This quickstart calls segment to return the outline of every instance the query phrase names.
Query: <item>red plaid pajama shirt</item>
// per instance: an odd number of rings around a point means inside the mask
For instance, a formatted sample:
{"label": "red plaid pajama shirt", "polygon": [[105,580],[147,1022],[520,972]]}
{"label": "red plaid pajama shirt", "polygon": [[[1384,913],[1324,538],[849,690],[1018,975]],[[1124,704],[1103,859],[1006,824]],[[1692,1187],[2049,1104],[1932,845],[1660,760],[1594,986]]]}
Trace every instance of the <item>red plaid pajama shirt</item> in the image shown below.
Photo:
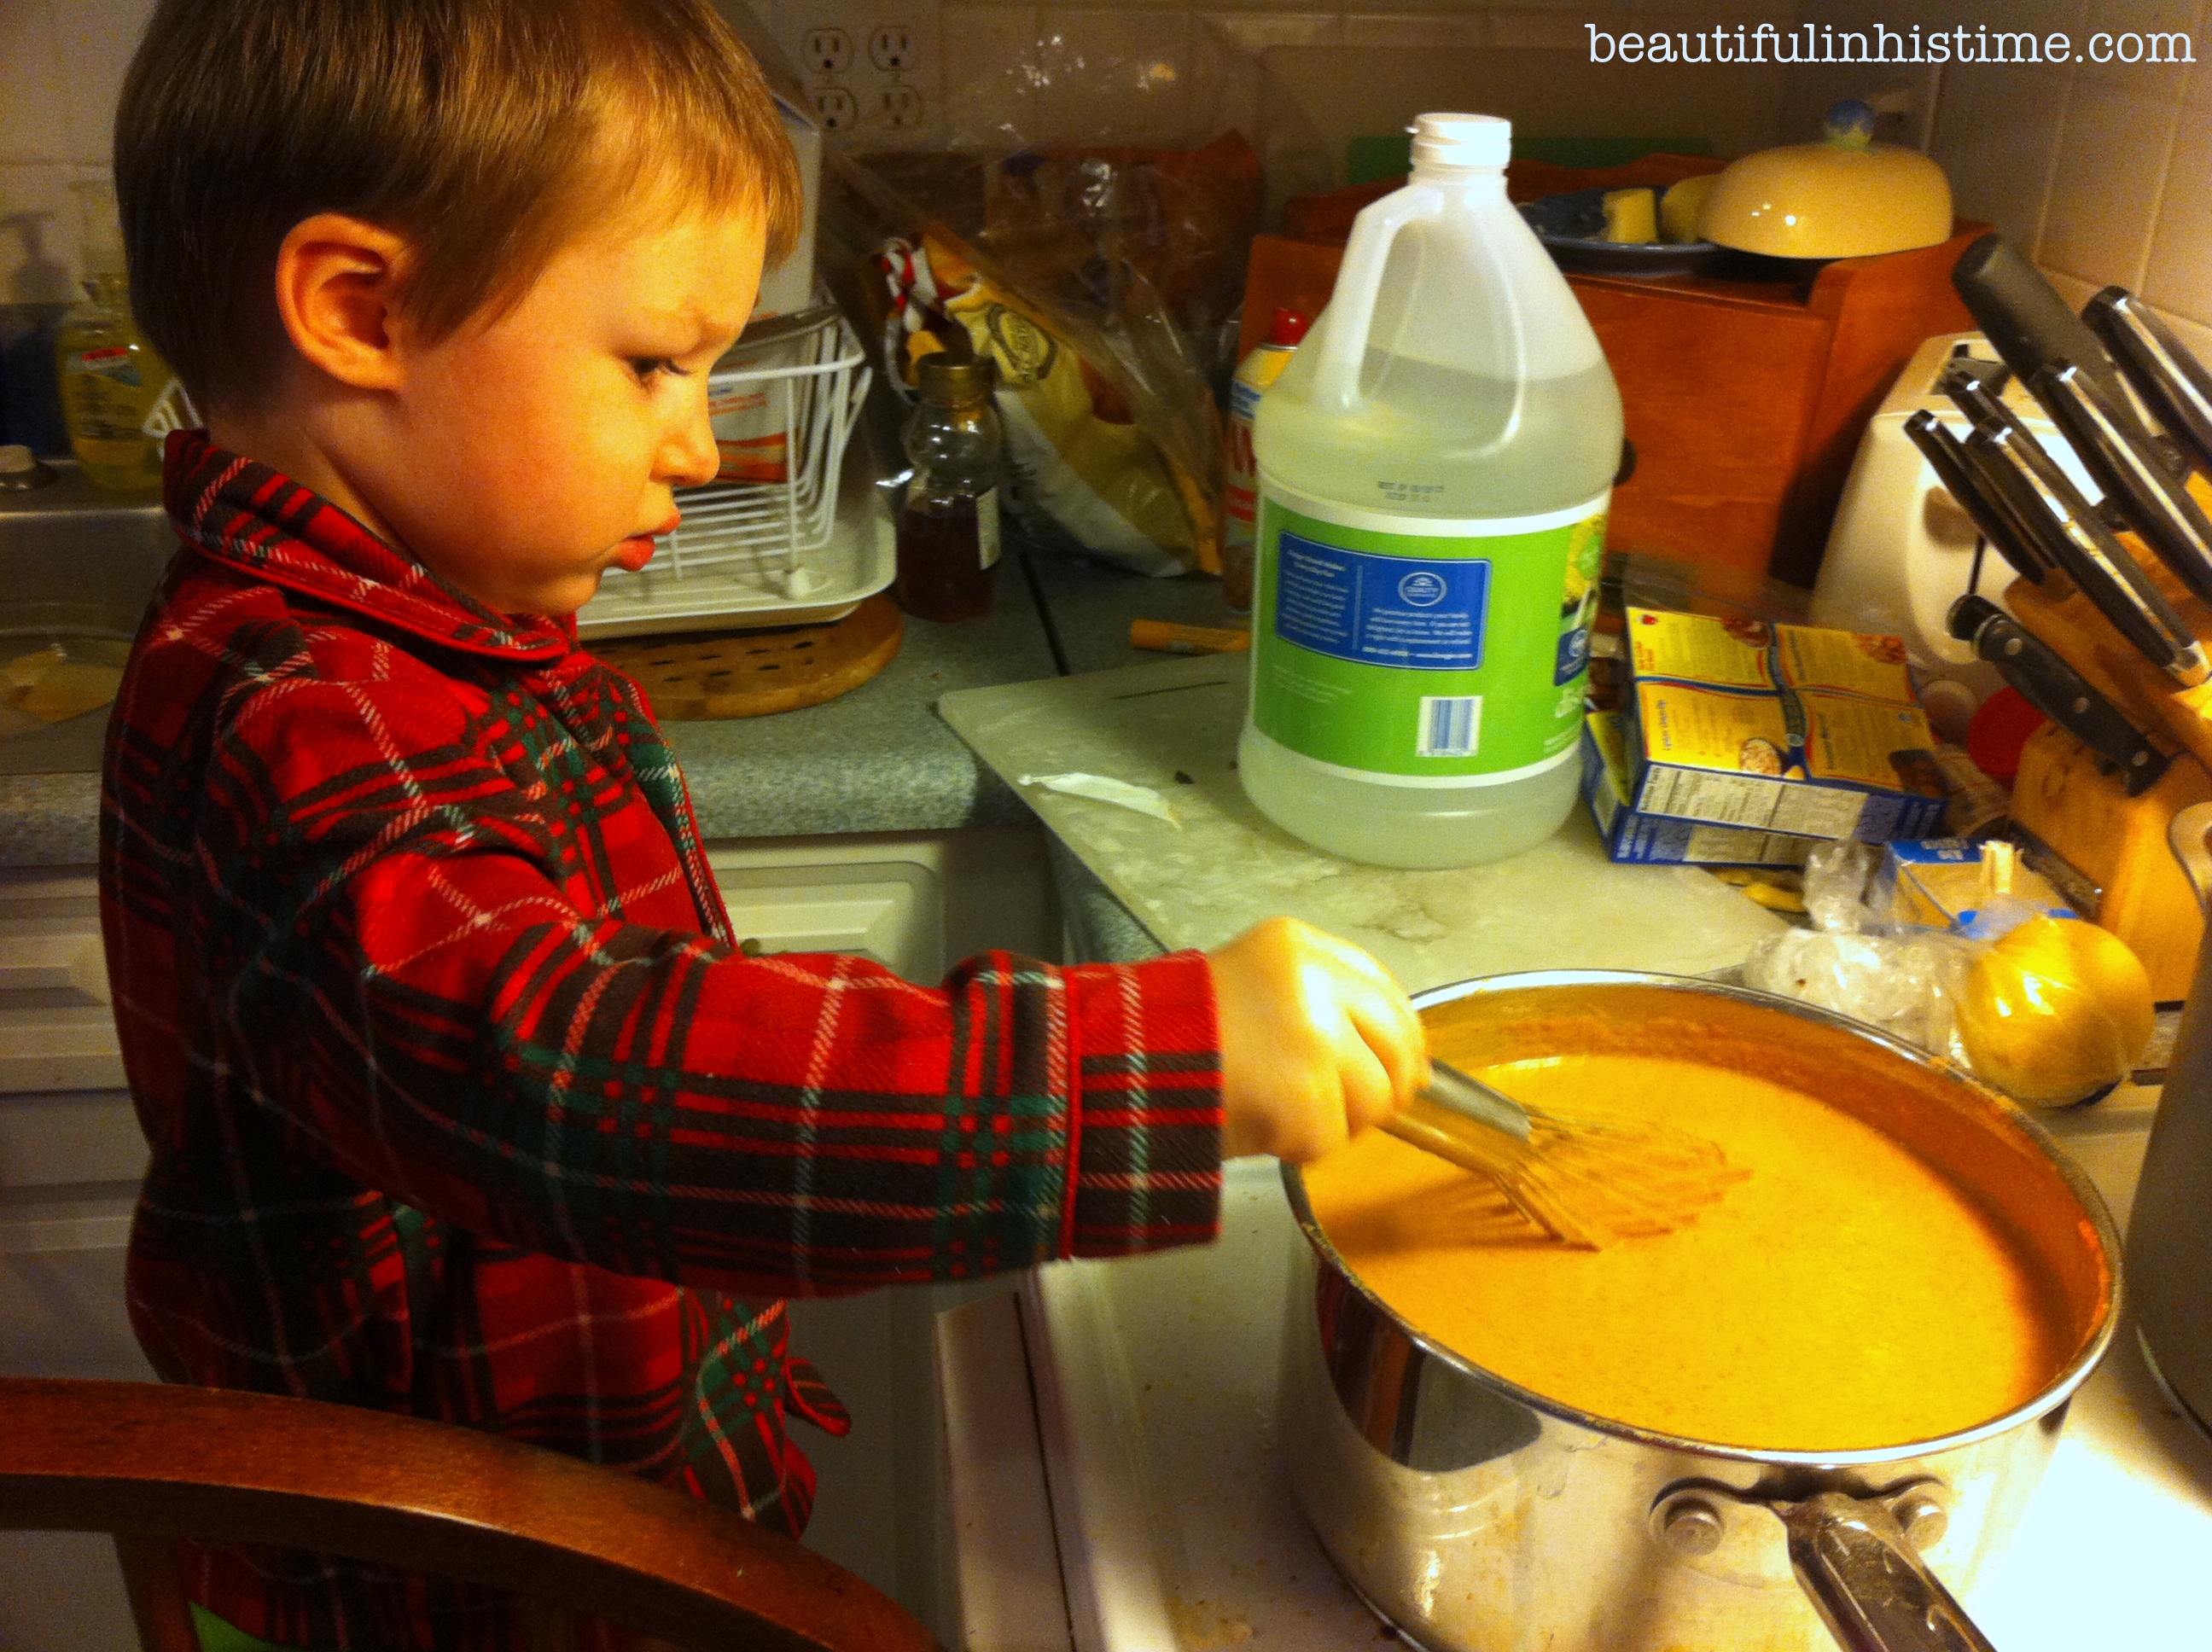
{"label": "red plaid pajama shirt", "polygon": [[[129,1303],[140,1342],[164,1379],[337,1400],[479,1427],[632,1471],[797,1534],[809,1514],[814,1475],[785,1430],[792,1413],[842,1431],[842,1408],[788,1347],[781,1296],[972,1277],[1070,1254],[1112,1255],[1209,1239],[1218,1218],[1220,1109],[1212,994],[1201,957],[1060,969],[1000,954],[972,960],[933,991],[850,957],[738,957],[678,768],[635,685],[577,647],[571,622],[498,616],[453,591],[311,492],[191,433],[170,438],[166,501],[183,543],[143,628],[111,721],[100,848],[104,928],[125,1069],[153,1156],[130,1246]],[[479,1591],[307,1555],[202,1550],[191,1581],[198,1600],[250,1634],[325,1647],[501,1647],[512,1630],[502,1602]]]}

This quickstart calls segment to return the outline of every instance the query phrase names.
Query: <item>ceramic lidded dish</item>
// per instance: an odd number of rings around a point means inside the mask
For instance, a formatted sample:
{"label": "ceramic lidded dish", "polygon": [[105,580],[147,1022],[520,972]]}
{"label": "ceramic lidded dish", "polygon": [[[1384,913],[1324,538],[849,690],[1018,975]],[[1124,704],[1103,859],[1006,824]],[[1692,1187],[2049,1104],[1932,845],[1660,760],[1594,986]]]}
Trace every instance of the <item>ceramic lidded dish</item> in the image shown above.
{"label": "ceramic lidded dish", "polygon": [[1698,219],[1699,232],[1710,242],[1754,253],[1790,258],[1828,258],[1876,255],[1939,244],[1952,234],[1954,209],[1947,178],[1937,164],[1916,150],[1871,142],[1872,111],[1863,103],[1850,99],[1829,110],[1823,141],[1759,151],[1735,161],[1719,174]]}

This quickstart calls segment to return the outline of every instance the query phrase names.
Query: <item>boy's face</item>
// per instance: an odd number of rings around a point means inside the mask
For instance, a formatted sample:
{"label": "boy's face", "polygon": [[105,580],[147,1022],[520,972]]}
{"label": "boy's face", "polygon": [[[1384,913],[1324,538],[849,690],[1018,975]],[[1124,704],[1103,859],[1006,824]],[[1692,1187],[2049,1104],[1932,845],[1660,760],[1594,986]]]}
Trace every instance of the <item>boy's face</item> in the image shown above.
{"label": "boy's face", "polygon": [[676,525],[672,488],[712,481],[719,465],[707,412],[707,373],[741,331],[755,299],[763,262],[763,226],[754,214],[690,210],[596,226],[559,252],[520,301],[488,325],[471,323],[435,343],[409,348],[394,447],[377,459],[381,475],[353,478],[392,532],[432,571],[501,613],[568,614],[591,598],[609,566],[641,566],[655,536]]}

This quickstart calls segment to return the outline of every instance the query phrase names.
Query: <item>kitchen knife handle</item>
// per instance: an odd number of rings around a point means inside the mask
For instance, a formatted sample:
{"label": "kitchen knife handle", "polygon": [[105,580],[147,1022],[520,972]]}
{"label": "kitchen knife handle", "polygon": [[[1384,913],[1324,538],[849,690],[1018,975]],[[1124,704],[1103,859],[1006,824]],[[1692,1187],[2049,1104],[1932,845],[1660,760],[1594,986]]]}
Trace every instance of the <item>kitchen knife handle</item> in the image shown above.
{"label": "kitchen knife handle", "polygon": [[2154,313],[2122,287],[2111,286],[2096,294],[2083,312],[2083,320],[2112,354],[2125,378],[2194,468],[2212,477],[2212,374]]}
{"label": "kitchen knife handle", "polygon": [[2047,568],[2066,572],[2069,563],[2060,555],[2059,534],[2048,510],[2020,464],[1996,442],[1986,427],[1977,426],[1960,445],[1971,474],[1993,498],[2000,501],[2009,519],[2018,524],[2037,559]]}
{"label": "kitchen knife handle", "polygon": [[2195,635],[2056,465],[2017,422],[2008,429],[1979,427],[1966,439],[1969,451],[1982,453],[2021,484],[2011,494],[2040,532],[2040,544],[2081,592],[2139,653],[2183,687],[2193,687],[2212,677]]}
{"label": "kitchen knife handle", "polygon": [[2016,573],[2039,585],[2048,568],[2037,558],[2032,538],[2011,515],[2008,504],[1981,484],[1970,469],[1962,443],[1925,409],[1915,410],[1905,422],[1905,433],[1924,456],[1939,481],[1972,519],[1984,540],[1994,547]]}
{"label": "kitchen knife handle", "polygon": [[2028,702],[2119,769],[2130,796],[2138,795],[2163,776],[2172,759],[2152,746],[2117,708],[2048,645],[1986,598],[1971,593],[1954,601],[1946,622],[1953,636],[1972,646],[1977,656],[1990,663]]}
{"label": "kitchen knife handle", "polygon": [[2115,404],[2124,400],[2119,377],[2096,337],[2070,309],[2039,270],[2000,235],[1992,233],[1971,244],[1958,259],[1953,272],[1953,285],[1985,336],[2011,371],[2025,380],[2053,356],[2081,363]]}
{"label": "kitchen knife handle", "polygon": [[2003,403],[1999,391],[1998,376],[1987,364],[1969,357],[1957,357],[1949,361],[1940,374],[1936,384],[1973,426],[2026,431],[2014,410]]}
{"label": "kitchen knife handle", "polygon": [[2054,359],[2028,380],[2031,391],[2065,434],[2072,449],[2128,523],[2195,595],[2212,603],[2212,525],[2188,491],[2159,460],[2131,444],[2094,380],[2074,363]]}

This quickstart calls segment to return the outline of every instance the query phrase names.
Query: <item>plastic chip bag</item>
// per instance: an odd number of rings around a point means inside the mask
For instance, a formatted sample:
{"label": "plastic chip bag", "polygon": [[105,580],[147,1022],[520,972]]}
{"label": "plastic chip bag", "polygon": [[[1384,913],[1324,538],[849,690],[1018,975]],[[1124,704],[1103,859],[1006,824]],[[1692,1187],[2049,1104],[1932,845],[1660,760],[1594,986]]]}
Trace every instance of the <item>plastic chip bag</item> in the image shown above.
{"label": "plastic chip bag", "polygon": [[1046,12],[994,24],[989,59],[945,110],[941,143],[908,151],[882,133],[865,134],[882,149],[834,148],[825,164],[823,235],[850,252],[841,293],[878,344],[890,400],[912,382],[918,354],[945,347],[993,355],[1000,370],[998,406],[1006,430],[1002,495],[1009,518],[1029,542],[1153,575],[1219,572],[1221,440],[1218,404],[1236,363],[1237,325],[1251,242],[1271,207],[1327,177],[1326,148],[1259,58],[1215,24],[1180,15],[1161,28],[1099,27],[1097,15]]}
{"label": "plastic chip bag", "polygon": [[[989,269],[978,252],[940,226],[927,230],[920,246],[894,240],[882,256],[890,279],[905,284],[900,321],[908,359],[941,347],[934,334],[908,321],[927,305],[963,330],[975,355],[991,357],[998,366],[997,405],[1006,429],[1010,507],[1036,538],[1062,537],[1102,560],[1150,575],[1175,575],[1197,568],[1218,569],[1220,527],[1217,501],[1204,482],[1218,436],[1194,370],[1180,373],[1201,413],[1198,419],[1176,416],[1163,406],[1141,421],[1131,406],[1131,389],[1141,374],[1102,370],[1115,366],[1115,346],[1102,325],[1087,325],[1070,308],[1035,302]],[[1124,293],[1122,310],[1143,307],[1150,300]]]}

